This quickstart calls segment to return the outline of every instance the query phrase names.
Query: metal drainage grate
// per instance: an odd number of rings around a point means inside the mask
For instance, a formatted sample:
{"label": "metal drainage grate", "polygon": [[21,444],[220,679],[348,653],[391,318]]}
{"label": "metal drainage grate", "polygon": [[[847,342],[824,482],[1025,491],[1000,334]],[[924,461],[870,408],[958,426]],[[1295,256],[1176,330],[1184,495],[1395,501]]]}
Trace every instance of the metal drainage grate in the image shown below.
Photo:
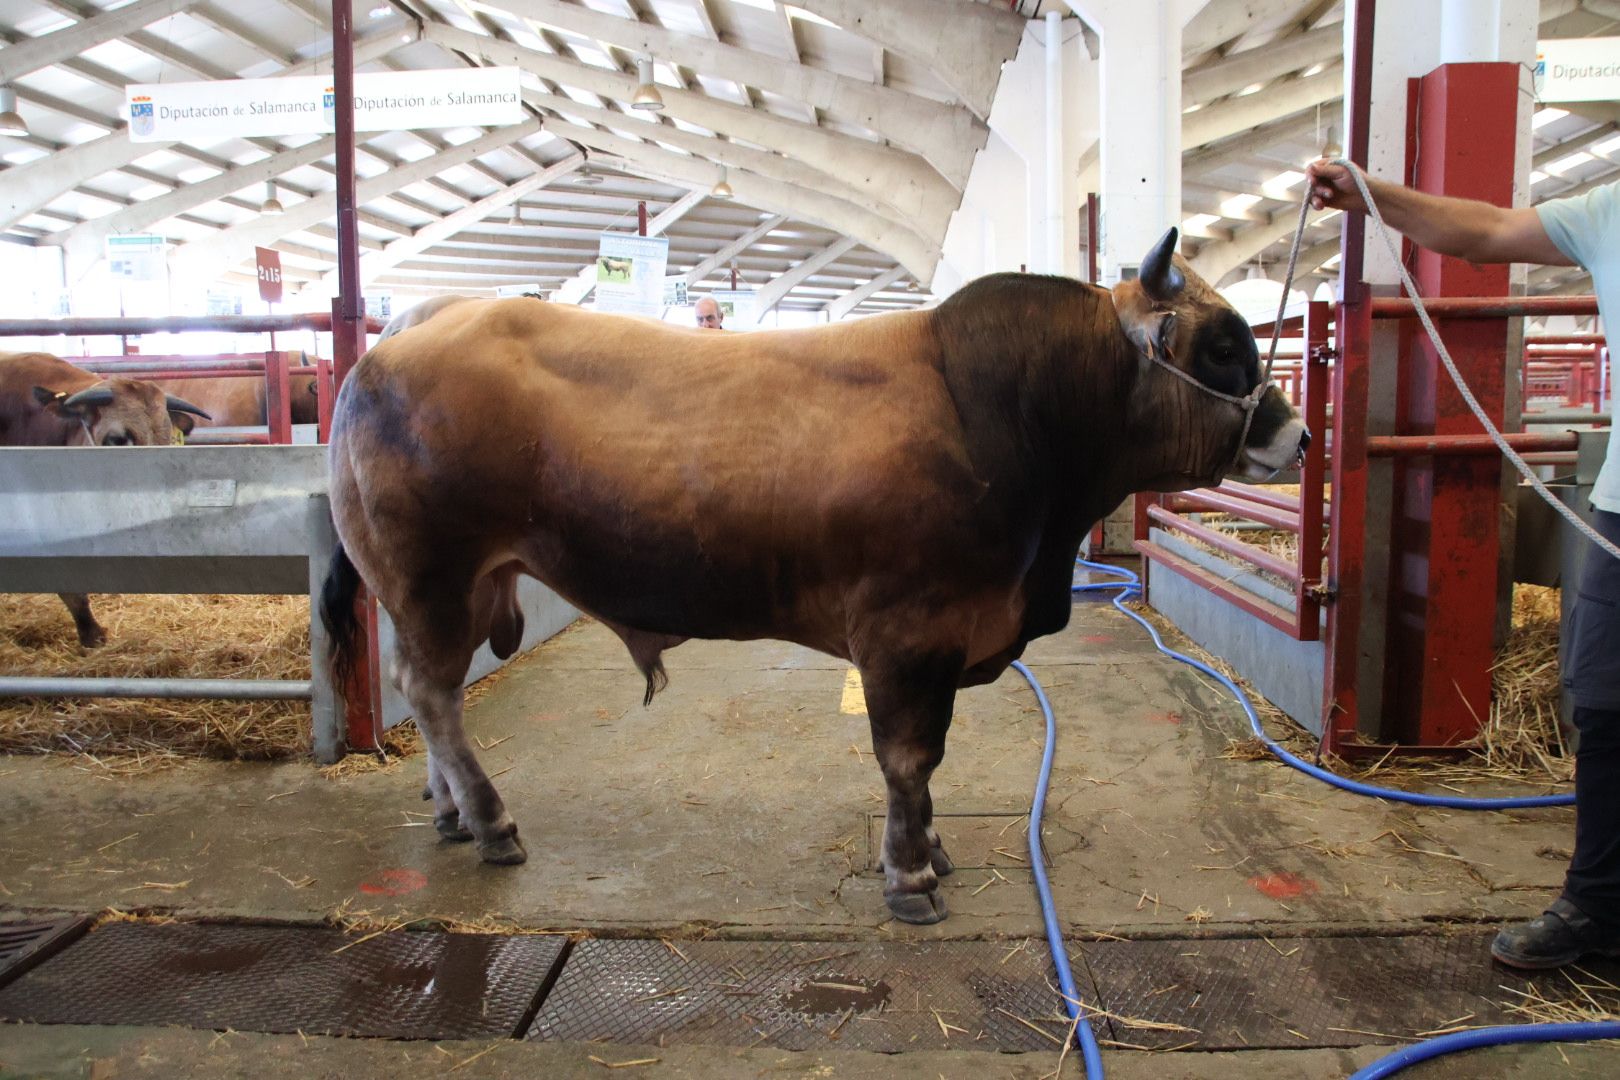
{"label": "metal drainage grate", "polygon": [[0,987],[14,980],[77,940],[89,928],[90,920],[86,917],[69,917],[56,920],[0,923]]}
{"label": "metal drainage grate", "polygon": [[542,992],[554,979],[567,943],[560,937],[395,932],[360,940],[333,929],[240,925],[123,923],[106,926],[73,948],[0,990],[0,1018],[29,1022],[116,1025],[178,1025],[196,1028],[422,1039],[509,1037],[520,1034]]}
{"label": "metal drainage grate", "polygon": [[1039,943],[945,942],[910,944],[699,942],[667,946],[659,941],[591,940],[578,945],[528,1033],[530,1039],[681,1045],[769,1046],[790,1050],[842,1048],[889,1052],[935,1049],[1026,1051],[1059,1047],[1068,1022],[1054,1019],[1060,1003],[1048,983],[1049,958]]}
{"label": "metal drainage grate", "polygon": [[[1504,1009],[1533,984],[1548,999],[1580,1001],[1582,993],[1558,972],[1530,979],[1493,964],[1488,953],[1490,933],[1452,936],[1431,936],[1123,941],[1087,943],[1078,952],[1099,989],[1102,1006],[1117,1017],[1180,1025],[1185,1030],[1151,1030],[1110,1020],[1111,1038],[1140,1048],[1218,1050],[1260,1048],[1345,1047],[1402,1040],[1460,1022],[1475,1026],[1519,1021]],[[1616,982],[1620,964],[1588,967],[1603,980]],[[1620,994],[1609,1005],[1620,1008]]]}

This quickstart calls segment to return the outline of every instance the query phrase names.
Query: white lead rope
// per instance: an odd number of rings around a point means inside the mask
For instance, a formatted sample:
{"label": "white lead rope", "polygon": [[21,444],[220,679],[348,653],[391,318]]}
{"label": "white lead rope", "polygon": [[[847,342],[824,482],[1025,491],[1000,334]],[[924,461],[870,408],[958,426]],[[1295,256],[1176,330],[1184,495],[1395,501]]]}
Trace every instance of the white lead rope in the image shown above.
{"label": "white lead rope", "polygon": [[[1542,498],[1585,536],[1613,558],[1620,559],[1620,548],[1599,533],[1552,493],[1518,452],[1513,449],[1478,401],[1455,364],[1427,312],[1417,286],[1404,265],[1360,168],[1346,158],[1336,158],[1332,163],[1346,168],[1358,187],[1368,211],[1414,305],[1417,316],[1435,347],[1447,372],[1470,409],[1495,444]],[[1296,232],[1283,294],[1284,306],[1291,286],[1310,195],[1308,183],[1301,209],[1300,227]],[[1276,340],[1275,333],[1271,352],[1275,354]],[[1281,311],[1280,307],[1278,325],[1280,333]]]}

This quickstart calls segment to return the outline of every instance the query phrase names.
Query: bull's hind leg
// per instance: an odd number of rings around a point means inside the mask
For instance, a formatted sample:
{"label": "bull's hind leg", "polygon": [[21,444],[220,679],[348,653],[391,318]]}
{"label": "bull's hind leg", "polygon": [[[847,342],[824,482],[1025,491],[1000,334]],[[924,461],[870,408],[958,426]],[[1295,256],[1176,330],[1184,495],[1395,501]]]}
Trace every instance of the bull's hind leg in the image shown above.
{"label": "bull's hind leg", "polygon": [[433,800],[435,810],[434,823],[437,831],[443,839],[456,843],[474,840],[474,835],[463,821],[446,777],[435,756],[430,751],[427,755],[427,785],[424,791],[424,797]]}
{"label": "bull's hind leg", "polygon": [[106,643],[106,634],[93,615],[88,596],[84,594],[58,593],[59,597],[68,609],[74,619],[78,638],[81,645],[86,648],[98,647]]}
{"label": "bull's hind leg", "polygon": [[415,714],[429,754],[429,791],[435,801],[436,827],[445,838],[459,839],[462,831],[470,832],[485,863],[522,864],[527,855],[517,836],[517,827],[479,763],[462,725],[463,690],[461,685],[475,648],[484,639],[481,631],[475,634],[465,592],[460,600],[450,597],[434,603],[414,603],[394,615],[398,645],[396,677]]}
{"label": "bull's hind leg", "polygon": [[932,801],[927,784],[943,757],[946,735],[951,719],[960,660],[946,657],[898,664],[863,664],[861,671],[873,737],[873,747],[888,788],[888,809],[881,854],[886,879],[885,900],[895,917],[905,922],[927,924],[945,919],[947,912],[937,879],[953,869],[932,826]]}

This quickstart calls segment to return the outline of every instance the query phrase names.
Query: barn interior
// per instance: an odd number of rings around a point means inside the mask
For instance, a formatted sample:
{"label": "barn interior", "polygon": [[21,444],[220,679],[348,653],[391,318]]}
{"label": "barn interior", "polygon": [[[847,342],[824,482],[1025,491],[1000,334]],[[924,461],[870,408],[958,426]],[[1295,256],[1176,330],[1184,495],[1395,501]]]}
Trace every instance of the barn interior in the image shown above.
{"label": "barn interior", "polygon": [[[1594,0],[1377,5],[1370,0],[897,0],[879,9],[835,0],[511,0],[366,4],[0,0],[0,160],[0,351],[50,351],[97,375],[251,381],[259,415],[190,433],[191,447],[0,448],[0,588],[0,705],[0,1077],[372,1076],[407,1069],[464,1076],[1101,1078],[1075,1043],[1084,1024],[1110,1077],[1346,1077],[1433,1037],[1495,1027],[1620,1020],[1620,959],[1531,974],[1492,962],[1489,939],[1558,895],[1574,839],[1568,805],[1488,811],[1410,805],[1333,788],[1277,759],[1218,679],[1168,657],[1104,590],[1076,592],[1072,621],[1023,655],[1054,716],[1055,754],[1036,855],[1026,834],[1048,729],[1037,692],[1016,672],[959,693],[933,805],[955,872],[940,883],[950,917],[923,927],[892,918],[878,856],[885,806],[859,672],[847,662],[780,641],[688,642],[666,655],[671,683],[651,700],[617,636],[533,581],[523,583],[527,634],[511,662],[483,651],[470,671],[466,729],[519,826],[529,862],[501,868],[435,833],[422,745],[386,669],[393,624],[374,602],[360,682],[334,680],[314,608],[334,538],[324,487],[332,393],[390,318],[435,295],[520,295],[618,312],[600,261],[663,239],[654,317],[690,326],[699,294],[724,298],[729,329],[760,333],[929,308],[981,274],[1020,269],[1117,284],[1170,223],[1185,259],[1282,350],[1273,379],[1323,438],[1275,482],[1133,499],[1087,536],[1086,554],[1143,579],[1122,601],[1179,649],[1228,670],[1255,701],[1268,739],[1360,782],[1461,799],[1566,795],[1573,769],[1557,681],[1561,588],[1587,555],[1498,459],[1434,493],[1420,472],[1440,439],[1480,439],[1472,417],[1389,407],[1396,375],[1424,362],[1375,235],[1299,205],[1305,163],[1340,153],[1394,178],[1429,122],[1428,191],[1536,202],[1593,191],[1620,171],[1614,100],[1553,100],[1526,67],[1544,44],[1614,36],[1620,5]],[[1423,278],[1466,373],[1539,473],[1578,504],[1608,439],[1610,362],[1588,275],[1578,267],[1515,267],[1496,278]],[[134,88],[343,72],[365,75],[515,68],[523,109],[513,122],[132,142]],[[1414,1077],[1610,1077],[1614,1040],[1500,1045],[1410,1066]],[[94,591],[110,643],[86,650],[52,592]],[[1414,539],[1399,508],[1427,489],[1434,532]],[[1481,512],[1517,526],[1478,536]],[[1082,585],[1118,580],[1077,566]]]}

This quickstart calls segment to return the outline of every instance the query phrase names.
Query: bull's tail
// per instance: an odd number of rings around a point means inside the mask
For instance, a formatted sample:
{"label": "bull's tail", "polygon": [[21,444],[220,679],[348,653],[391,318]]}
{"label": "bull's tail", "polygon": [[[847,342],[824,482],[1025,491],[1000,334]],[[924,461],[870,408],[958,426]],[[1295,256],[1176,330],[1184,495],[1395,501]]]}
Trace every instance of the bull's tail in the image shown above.
{"label": "bull's tail", "polygon": [[330,657],[336,682],[340,686],[346,685],[354,668],[360,625],[355,610],[355,602],[362,580],[340,541],[335,548],[322,589],[320,604],[321,617],[329,638]]}

